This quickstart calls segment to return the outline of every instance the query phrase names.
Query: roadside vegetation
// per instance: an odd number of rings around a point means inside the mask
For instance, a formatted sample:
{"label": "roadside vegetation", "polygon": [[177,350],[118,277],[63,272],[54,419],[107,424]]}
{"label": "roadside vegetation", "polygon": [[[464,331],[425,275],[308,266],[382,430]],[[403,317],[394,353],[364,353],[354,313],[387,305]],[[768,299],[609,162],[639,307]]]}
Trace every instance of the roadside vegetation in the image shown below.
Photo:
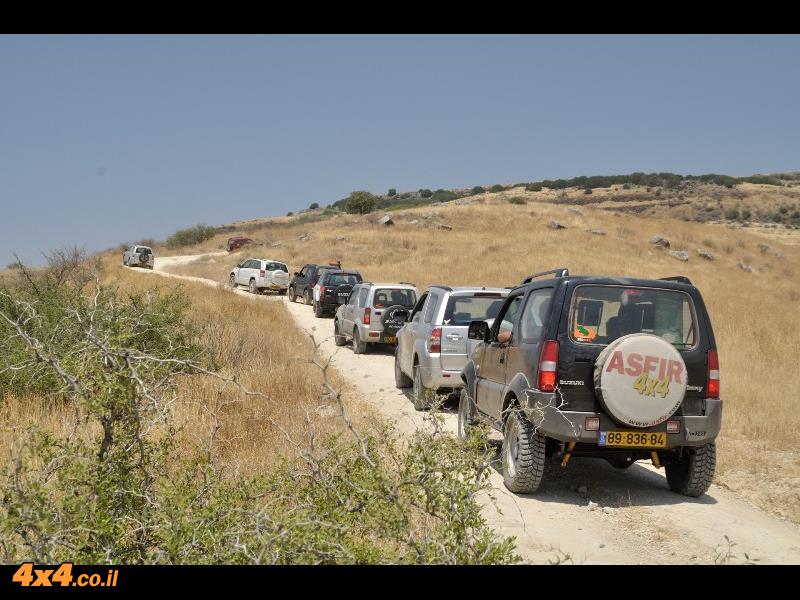
{"label": "roadside vegetation", "polygon": [[181,286],[128,272],[109,257],[102,263],[66,253],[39,272],[21,267],[0,286],[0,559],[8,564],[30,559],[40,563],[247,563],[266,564],[329,563],[504,563],[517,561],[512,540],[499,537],[485,524],[476,497],[487,490],[490,452],[482,435],[465,442],[438,433],[436,427],[405,440],[372,419],[367,407],[344,391],[335,372],[320,361],[314,344],[295,329],[282,303],[255,303],[223,289],[196,284]]}

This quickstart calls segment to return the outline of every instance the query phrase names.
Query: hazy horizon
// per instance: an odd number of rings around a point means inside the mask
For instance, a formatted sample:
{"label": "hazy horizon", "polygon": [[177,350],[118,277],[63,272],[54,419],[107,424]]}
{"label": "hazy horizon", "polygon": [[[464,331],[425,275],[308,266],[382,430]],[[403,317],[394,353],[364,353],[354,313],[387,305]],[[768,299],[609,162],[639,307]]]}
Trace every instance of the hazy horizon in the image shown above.
{"label": "hazy horizon", "polygon": [[93,251],[144,238],[164,239],[175,230],[201,222],[216,224],[301,210],[314,202],[327,206],[357,189],[407,191],[637,172],[714,173],[738,176],[800,170],[800,122],[796,117],[800,86],[795,75],[800,65],[800,36],[566,36],[399,36],[18,36],[0,35],[0,206],[0,268],[11,261],[15,250],[26,263],[41,264],[41,252],[73,243]]}

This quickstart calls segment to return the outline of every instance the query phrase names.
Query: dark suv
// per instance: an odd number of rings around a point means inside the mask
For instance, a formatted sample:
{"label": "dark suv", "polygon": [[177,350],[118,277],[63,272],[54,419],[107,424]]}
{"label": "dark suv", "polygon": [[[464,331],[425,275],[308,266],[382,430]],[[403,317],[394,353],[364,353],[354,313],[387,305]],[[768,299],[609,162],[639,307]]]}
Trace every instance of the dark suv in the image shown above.
{"label": "dark suv", "polygon": [[322,318],[326,313],[330,314],[335,313],[339,306],[348,302],[354,285],[361,283],[363,279],[359,271],[329,270],[322,274],[318,281],[318,290],[315,291],[313,305],[314,315]]}
{"label": "dark suv", "polygon": [[511,292],[491,325],[484,321],[471,321],[467,337],[479,341],[461,375],[464,383],[459,406],[458,431],[463,438],[478,418],[503,432],[502,458],[505,486],[514,493],[536,492],[547,464],[559,461],[565,467],[572,456],[601,457],[617,468],[626,468],[639,459],[650,459],[657,468],[664,466],[670,489],[695,498],[706,492],[713,478],[716,461],[715,439],[720,432],[722,403],[720,399],[718,354],[709,316],[698,289],[684,276],[653,280],[570,275],[566,268],[530,276]]}
{"label": "dark suv", "polygon": [[341,263],[337,261],[326,265],[316,264],[306,264],[299,272],[295,272],[293,277],[288,286],[288,300],[293,303],[297,297],[301,297],[306,305],[312,305],[313,301],[313,289],[322,273],[328,270],[337,270],[341,268]]}

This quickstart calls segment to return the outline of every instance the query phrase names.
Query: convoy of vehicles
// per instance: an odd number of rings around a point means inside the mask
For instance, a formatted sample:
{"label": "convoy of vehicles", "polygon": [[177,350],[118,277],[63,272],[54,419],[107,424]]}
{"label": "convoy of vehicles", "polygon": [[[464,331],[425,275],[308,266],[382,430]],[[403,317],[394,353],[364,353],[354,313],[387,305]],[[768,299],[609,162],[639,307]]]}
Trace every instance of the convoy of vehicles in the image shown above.
{"label": "convoy of vehicles", "polygon": [[[254,293],[273,288],[293,301],[300,295],[319,318],[332,313],[334,340],[338,347],[352,341],[353,353],[365,353],[370,343],[394,345],[395,386],[412,389],[410,396],[416,410],[429,409],[441,393],[459,392],[458,435],[464,438],[479,420],[502,432],[502,467],[505,486],[514,493],[535,493],[549,464],[567,465],[572,457],[600,457],[621,470],[644,458],[665,471],[670,489],[686,496],[700,496],[709,489],[716,466],[715,440],[721,429],[718,356],[711,322],[699,291],[685,276],[652,280],[593,276],[571,276],[566,268],[531,275],[514,288],[429,286],[421,295],[412,283],[367,283],[358,271],[341,269],[341,263],[306,264],[290,281],[286,264],[266,259],[246,259],[230,272],[231,286],[245,285]],[[152,250],[135,245],[124,255],[126,264],[152,260]]]}
{"label": "convoy of vehicles", "polygon": [[136,245],[132,245],[124,252],[122,262],[124,266],[133,267],[140,267],[152,270],[154,266],[154,255],[152,250],[149,246]]}

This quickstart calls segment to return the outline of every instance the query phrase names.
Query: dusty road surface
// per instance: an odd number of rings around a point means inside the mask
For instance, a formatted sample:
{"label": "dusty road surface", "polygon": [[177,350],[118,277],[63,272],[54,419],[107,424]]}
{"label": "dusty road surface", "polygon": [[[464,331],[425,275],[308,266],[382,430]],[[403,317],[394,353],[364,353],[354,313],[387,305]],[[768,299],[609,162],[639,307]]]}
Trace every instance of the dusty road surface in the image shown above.
{"label": "dusty road surface", "polygon": [[[719,563],[800,564],[800,528],[790,522],[773,517],[736,498],[733,494],[715,485],[703,497],[695,499],[677,495],[669,490],[663,473],[648,464],[638,463],[623,471],[616,470],[602,460],[574,458],[565,469],[553,466],[536,495],[513,495],[505,489],[499,471],[491,474],[495,504],[486,499],[485,514],[497,532],[516,537],[519,552],[527,562],[542,563],[558,560],[588,564]],[[372,345],[366,354],[354,355],[349,345],[338,349],[333,342],[332,318],[314,318],[311,308],[299,302],[290,304],[283,296],[256,296],[240,291],[255,300],[284,302],[298,326],[322,342],[320,349],[325,359],[329,357],[338,370],[381,414],[401,431],[408,432],[428,426],[424,413],[416,411],[407,395],[395,387],[392,348]],[[197,258],[197,256],[156,258],[154,274],[167,275],[162,269]],[[452,400],[443,407],[445,428],[455,433],[457,404]],[[220,283],[200,278],[170,275],[178,278],[196,280],[215,286]],[[590,509],[589,501],[598,504]]]}

